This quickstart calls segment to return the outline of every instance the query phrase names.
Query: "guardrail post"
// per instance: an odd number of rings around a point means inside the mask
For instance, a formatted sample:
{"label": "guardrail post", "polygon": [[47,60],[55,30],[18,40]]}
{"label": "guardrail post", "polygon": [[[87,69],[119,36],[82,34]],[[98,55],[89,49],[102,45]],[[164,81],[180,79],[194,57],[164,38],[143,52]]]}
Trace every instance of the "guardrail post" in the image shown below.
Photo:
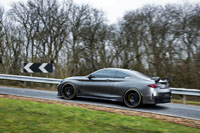
{"label": "guardrail post", "polygon": [[27,86],[26,82],[23,81],[23,86],[26,87]]}
{"label": "guardrail post", "polygon": [[186,104],[186,95],[182,95],[182,103],[185,104]]}

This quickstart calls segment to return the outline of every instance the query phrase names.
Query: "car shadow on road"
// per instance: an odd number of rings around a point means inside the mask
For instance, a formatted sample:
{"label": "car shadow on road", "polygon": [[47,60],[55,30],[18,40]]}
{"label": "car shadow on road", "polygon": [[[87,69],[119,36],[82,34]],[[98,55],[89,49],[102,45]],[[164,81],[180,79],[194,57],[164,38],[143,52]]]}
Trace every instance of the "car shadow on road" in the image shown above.
{"label": "car shadow on road", "polygon": [[167,107],[160,104],[154,105],[150,104],[144,104],[146,105],[141,105],[141,106],[137,108],[139,109],[152,110],[160,110],[167,109]]}
{"label": "car shadow on road", "polygon": [[[87,103],[102,105],[108,107],[113,107],[127,109],[132,109],[127,107],[124,105],[124,103],[116,101],[104,100],[100,99],[84,98],[79,98],[81,97],[77,98],[76,97],[75,101],[79,101]],[[150,105],[141,105],[138,107],[134,109],[150,110],[162,110],[167,108],[167,107],[160,104],[154,105],[148,104]]]}

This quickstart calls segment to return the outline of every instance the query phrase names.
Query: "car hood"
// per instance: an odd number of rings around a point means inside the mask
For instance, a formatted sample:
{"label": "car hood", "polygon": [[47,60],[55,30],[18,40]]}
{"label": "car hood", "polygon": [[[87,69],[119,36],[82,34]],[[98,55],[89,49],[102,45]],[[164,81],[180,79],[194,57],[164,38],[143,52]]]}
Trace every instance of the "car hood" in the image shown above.
{"label": "car hood", "polygon": [[86,78],[86,76],[72,76],[74,77],[69,77],[64,79],[64,81],[67,80],[78,80]]}

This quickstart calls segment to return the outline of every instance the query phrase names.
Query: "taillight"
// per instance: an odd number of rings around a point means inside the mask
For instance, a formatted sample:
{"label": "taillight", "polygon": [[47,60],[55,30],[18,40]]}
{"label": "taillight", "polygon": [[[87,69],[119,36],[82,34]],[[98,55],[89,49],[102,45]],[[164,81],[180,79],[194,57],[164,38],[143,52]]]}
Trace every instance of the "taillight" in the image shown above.
{"label": "taillight", "polygon": [[149,86],[149,87],[153,88],[157,88],[158,86],[159,85],[151,84],[147,86]]}

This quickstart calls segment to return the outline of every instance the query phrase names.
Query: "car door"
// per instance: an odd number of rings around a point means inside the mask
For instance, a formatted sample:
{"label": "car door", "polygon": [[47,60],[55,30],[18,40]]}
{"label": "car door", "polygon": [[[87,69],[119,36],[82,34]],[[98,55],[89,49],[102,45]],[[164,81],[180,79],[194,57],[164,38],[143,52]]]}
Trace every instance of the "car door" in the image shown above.
{"label": "car door", "polygon": [[121,97],[124,93],[125,87],[126,89],[127,82],[126,82],[128,77],[130,77],[130,75],[123,72],[117,71],[113,80],[114,83],[112,88],[111,91],[111,96],[109,97],[117,98]]}
{"label": "car door", "polygon": [[92,78],[85,77],[84,81],[83,79],[80,87],[80,94],[90,96],[107,97],[107,99],[110,95],[111,90],[113,86],[113,79],[116,73],[116,71],[112,70],[101,70],[97,71],[89,75],[92,75]]}

